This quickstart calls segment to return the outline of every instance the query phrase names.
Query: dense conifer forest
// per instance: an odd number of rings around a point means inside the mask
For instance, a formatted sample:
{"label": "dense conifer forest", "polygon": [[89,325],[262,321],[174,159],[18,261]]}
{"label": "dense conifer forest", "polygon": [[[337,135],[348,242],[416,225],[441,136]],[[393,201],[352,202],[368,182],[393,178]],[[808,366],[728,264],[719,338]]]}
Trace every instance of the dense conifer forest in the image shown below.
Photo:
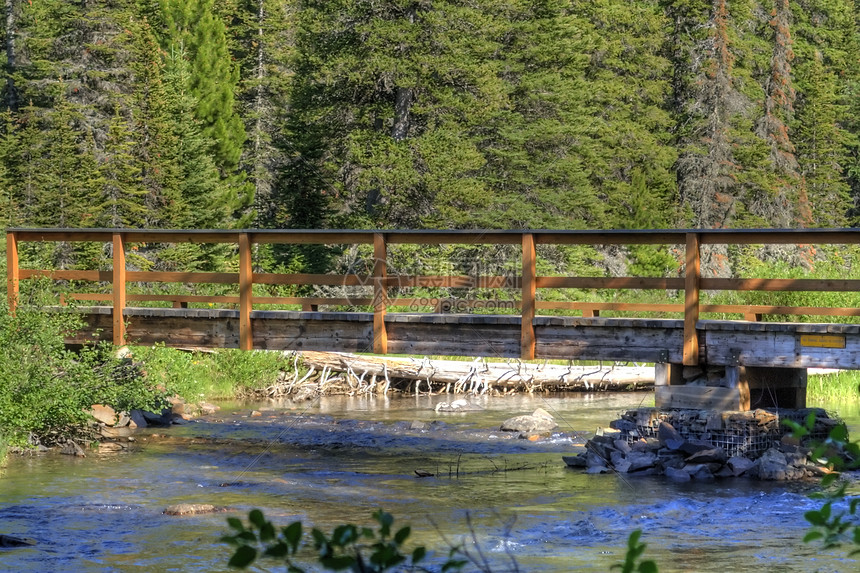
{"label": "dense conifer forest", "polygon": [[[860,222],[860,13],[854,0],[124,0],[5,0],[0,170],[1,220],[5,226],[190,228],[714,228],[851,226]],[[326,267],[328,259],[284,249],[272,252],[268,265],[290,268]],[[163,252],[160,264],[210,264],[213,253]],[[661,273],[660,253],[645,249],[631,259]]]}

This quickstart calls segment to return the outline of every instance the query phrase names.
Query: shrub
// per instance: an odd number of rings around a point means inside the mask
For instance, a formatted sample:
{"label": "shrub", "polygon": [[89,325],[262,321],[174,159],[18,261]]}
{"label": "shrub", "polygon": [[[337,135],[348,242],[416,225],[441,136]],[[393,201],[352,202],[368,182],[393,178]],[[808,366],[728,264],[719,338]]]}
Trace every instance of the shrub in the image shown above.
{"label": "shrub", "polygon": [[11,446],[49,445],[67,438],[87,438],[90,418],[86,412],[94,403],[107,404],[121,411],[136,408],[155,409],[161,406],[164,396],[149,386],[132,365],[115,357],[109,343],[88,347],[77,353],[67,350],[64,343],[64,334],[79,326],[79,318],[72,312],[47,312],[37,307],[23,306],[18,308],[15,316],[11,316],[5,306],[0,306],[0,430]]}

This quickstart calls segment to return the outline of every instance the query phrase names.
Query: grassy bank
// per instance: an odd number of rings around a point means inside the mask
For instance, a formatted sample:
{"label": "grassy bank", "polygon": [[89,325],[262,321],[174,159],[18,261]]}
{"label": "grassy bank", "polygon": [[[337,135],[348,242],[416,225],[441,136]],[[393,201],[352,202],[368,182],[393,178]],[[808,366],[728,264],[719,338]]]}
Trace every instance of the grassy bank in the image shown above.
{"label": "grassy bank", "polygon": [[830,401],[839,401],[860,400],[860,371],[842,371],[826,374],[809,376],[807,387],[807,400],[810,405],[814,405],[819,402]]}
{"label": "grassy bank", "polygon": [[234,349],[225,349],[209,352],[189,352],[160,346],[150,347],[131,347],[132,359],[142,364],[148,380],[152,383],[164,388],[190,402],[239,398],[264,390],[277,382],[282,371],[291,371],[296,365],[281,352],[253,351],[242,351]]}

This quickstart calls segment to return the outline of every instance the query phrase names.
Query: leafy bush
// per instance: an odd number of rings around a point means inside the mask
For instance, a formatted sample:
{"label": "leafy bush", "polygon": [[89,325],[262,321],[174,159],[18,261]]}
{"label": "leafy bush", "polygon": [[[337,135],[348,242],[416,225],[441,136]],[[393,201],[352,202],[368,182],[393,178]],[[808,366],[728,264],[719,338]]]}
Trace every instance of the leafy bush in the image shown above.
{"label": "leafy bush", "polygon": [[121,411],[135,408],[158,409],[163,402],[163,394],[150,387],[132,365],[115,357],[109,343],[88,347],[77,353],[66,350],[63,335],[79,326],[79,318],[72,312],[46,312],[34,306],[20,306],[12,317],[5,306],[0,306],[0,431],[12,446],[51,444],[65,437],[85,438],[90,417],[86,412],[93,404],[107,404]]}
{"label": "leafy bush", "polygon": [[[347,524],[336,526],[330,536],[315,527],[311,532],[311,538],[317,561],[326,571],[378,572],[389,571],[400,566],[414,566],[426,557],[425,547],[418,546],[408,554],[403,552],[404,544],[412,532],[408,526],[392,531],[394,517],[380,509],[371,515],[379,525],[378,532],[370,528]],[[295,522],[277,531],[272,523],[266,520],[262,512],[256,508],[250,512],[248,527],[236,517],[227,518],[228,524],[235,533],[221,538],[224,542],[234,545],[236,549],[229,562],[229,566],[245,569],[261,557],[283,561],[290,573],[302,573],[306,571],[296,561],[297,555],[304,545],[302,522]],[[442,568],[442,572],[459,570],[466,562],[451,555]]]}
{"label": "leafy bush", "polygon": [[[823,549],[829,549],[847,544],[849,548],[848,557],[860,555],[860,497],[854,496],[848,500],[848,508],[844,510],[834,510],[834,502],[847,499],[847,482],[840,479],[842,471],[860,469],[860,441],[849,442],[847,428],[842,423],[831,429],[827,439],[813,444],[809,457],[823,464],[829,471],[822,479],[823,491],[814,496],[826,500],[820,509],[806,512],[805,519],[813,526],[804,538],[804,542],[821,541]],[[789,421],[784,422],[792,429],[794,438],[803,439],[811,433],[815,425],[815,414],[811,413],[802,425]]]}

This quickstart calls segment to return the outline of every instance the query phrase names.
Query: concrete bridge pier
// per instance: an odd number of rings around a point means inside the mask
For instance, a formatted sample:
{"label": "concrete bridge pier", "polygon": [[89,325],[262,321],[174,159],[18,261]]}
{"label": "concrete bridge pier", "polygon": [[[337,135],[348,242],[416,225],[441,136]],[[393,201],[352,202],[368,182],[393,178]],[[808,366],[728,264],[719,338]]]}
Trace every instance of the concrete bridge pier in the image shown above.
{"label": "concrete bridge pier", "polygon": [[703,365],[692,367],[671,363],[655,363],[655,406],[659,409],[697,409],[731,411],[747,411],[753,408],[770,408],[797,409],[806,407],[807,368],[767,367],[752,367],[737,365]]}

